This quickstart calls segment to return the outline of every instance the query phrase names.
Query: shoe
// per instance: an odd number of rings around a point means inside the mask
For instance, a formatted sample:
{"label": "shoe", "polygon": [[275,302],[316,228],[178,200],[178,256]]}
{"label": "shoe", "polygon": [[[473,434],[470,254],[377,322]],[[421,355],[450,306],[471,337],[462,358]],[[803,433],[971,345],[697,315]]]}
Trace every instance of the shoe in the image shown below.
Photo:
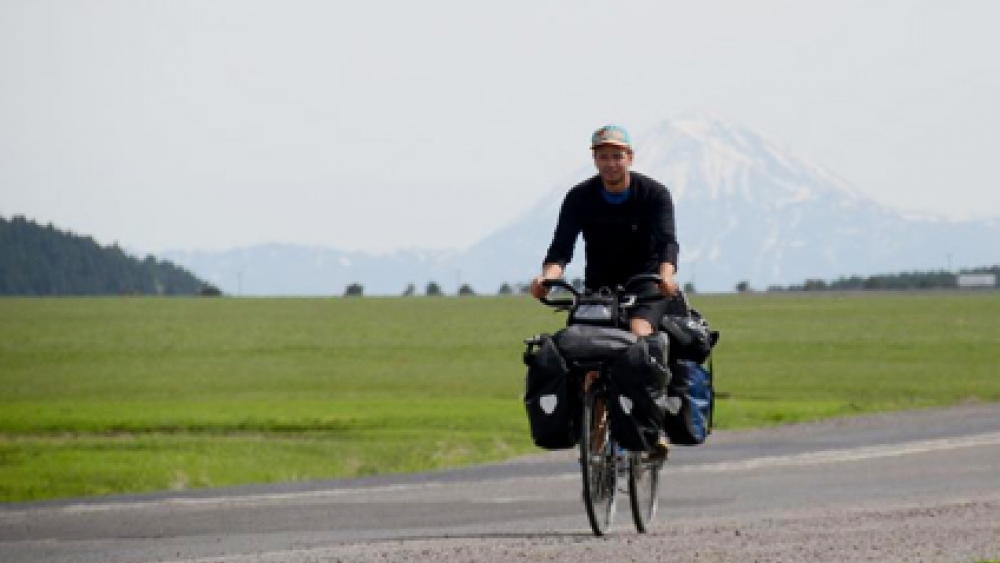
{"label": "shoe", "polygon": [[668,459],[669,453],[669,442],[665,436],[661,435],[658,440],[648,452],[648,461],[664,461]]}

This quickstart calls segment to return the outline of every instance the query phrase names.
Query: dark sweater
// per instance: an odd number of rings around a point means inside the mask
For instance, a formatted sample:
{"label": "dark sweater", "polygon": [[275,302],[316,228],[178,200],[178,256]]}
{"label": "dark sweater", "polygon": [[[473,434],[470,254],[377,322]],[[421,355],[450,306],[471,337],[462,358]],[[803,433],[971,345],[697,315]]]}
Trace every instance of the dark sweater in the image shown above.
{"label": "dark sweater", "polygon": [[608,203],[602,194],[603,184],[599,176],[595,176],[573,187],[567,194],[563,202],[553,240],[543,263],[555,263],[564,267],[570,262],[578,235],[582,232],[585,245],[585,284],[588,289],[612,288],[641,273],[659,273],[660,263],[667,262],[677,266],[679,247],[676,239],[673,203],[667,188],[655,180],[632,171],[628,199],[620,204]]}

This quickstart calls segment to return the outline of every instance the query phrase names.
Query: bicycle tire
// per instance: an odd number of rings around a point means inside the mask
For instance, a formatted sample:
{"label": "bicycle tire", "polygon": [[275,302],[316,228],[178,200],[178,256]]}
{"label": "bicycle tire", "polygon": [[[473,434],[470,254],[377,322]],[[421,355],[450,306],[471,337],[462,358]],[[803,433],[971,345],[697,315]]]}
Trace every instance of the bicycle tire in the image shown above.
{"label": "bicycle tire", "polygon": [[655,517],[658,506],[658,492],[659,476],[663,461],[651,462],[643,459],[643,454],[633,451],[629,456],[629,497],[633,519],[636,529],[640,533],[646,533]]}
{"label": "bicycle tire", "polygon": [[[595,408],[603,399],[603,395],[599,390],[597,385],[592,385],[583,402],[581,434],[579,446],[581,471],[583,483],[583,499],[591,529],[596,536],[602,536],[612,528],[616,511],[617,488],[617,471],[614,452],[615,446],[612,440],[607,423],[603,423],[603,439],[596,442],[594,433],[596,419]],[[594,444],[603,444],[598,451],[593,451]]]}

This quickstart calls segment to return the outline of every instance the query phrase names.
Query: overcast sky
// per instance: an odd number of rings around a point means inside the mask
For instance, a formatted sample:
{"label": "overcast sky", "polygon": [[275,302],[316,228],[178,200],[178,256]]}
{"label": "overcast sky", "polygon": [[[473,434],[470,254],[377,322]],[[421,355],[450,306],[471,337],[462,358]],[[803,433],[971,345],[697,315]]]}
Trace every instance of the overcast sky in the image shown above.
{"label": "overcast sky", "polygon": [[588,160],[588,135],[604,123],[621,123],[637,134],[666,118],[707,111],[756,130],[833,171],[879,202],[904,210],[937,213],[952,217],[1000,217],[1000,187],[995,176],[1000,145],[1000,3],[984,1],[589,1],[506,0],[488,3],[458,0],[384,1],[76,1],[0,0],[0,216],[21,215],[142,251],[224,248],[266,242],[298,243],[349,249],[383,250],[403,247],[462,248],[513,219]]}

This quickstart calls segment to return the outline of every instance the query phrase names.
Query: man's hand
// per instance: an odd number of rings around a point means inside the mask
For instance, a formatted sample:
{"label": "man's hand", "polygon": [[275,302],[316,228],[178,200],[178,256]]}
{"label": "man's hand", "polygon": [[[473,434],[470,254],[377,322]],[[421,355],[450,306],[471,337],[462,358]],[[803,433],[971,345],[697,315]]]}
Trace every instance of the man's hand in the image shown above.
{"label": "man's hand", "polygon": [[550,290],[542,286],[542,282],[548,279],[557,279],[561,278],[564,272],[564,268],[561,264],[549,263],[543,265],[542,274],[532,280],[530,288],[531,295],[537,299],[541,299],[547,296]]}
{"label": "man's hand", "polygon": [[671,297],[680,293],[680,288],[678,284],[672,276],[661,277],[662,279],[657,286],[662,296]]}
{"label": "man's hand", "polygon": [[531,281],[530,291],[532,296],[537,299],[541,299],[547,296],[550,290],[542,285],[543,281],[547,279],[545,276],[538,276]]}
{"label": "man's hand", "polygon": [[659,274],[662,281],[658,284],[659,293],[666,297],[671,297],[680,294],[680,288],[675,279],[676,266],[668,262],[660,263]]}

